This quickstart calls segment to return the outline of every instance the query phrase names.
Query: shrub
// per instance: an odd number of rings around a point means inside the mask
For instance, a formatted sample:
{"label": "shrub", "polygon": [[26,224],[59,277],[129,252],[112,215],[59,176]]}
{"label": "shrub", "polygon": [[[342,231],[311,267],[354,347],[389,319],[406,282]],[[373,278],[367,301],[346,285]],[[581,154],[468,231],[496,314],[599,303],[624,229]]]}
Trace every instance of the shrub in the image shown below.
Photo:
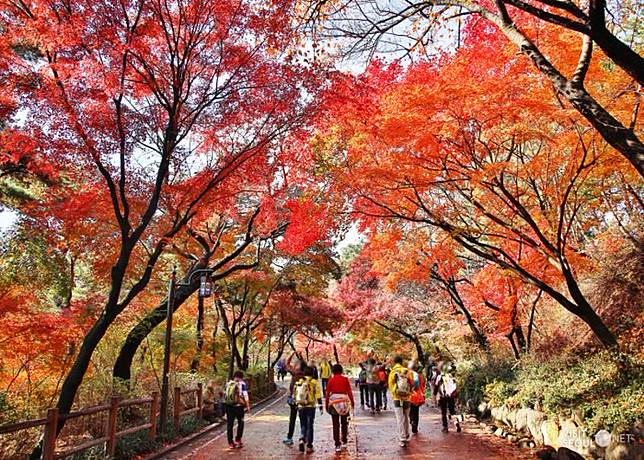
{"label": "shrub", "polygon": [[474,400],[469,404],[478,404],[483,398],[496,406],[504,404],[510,407],[537,407],[552,417],[556,415],[570,416],[574,412],[581,414],[586,428],[592,432],[602,428],[610,430],[625,430],[635,425],[644,413],[644,367],[631,356],[610,354],[607,350],[585,355],[564,355],[551,357],[547,360],[540,360],[527,355],[518,363],[500,362],[463,366],[461,375],[462,389],[461,396],[466,400]]}

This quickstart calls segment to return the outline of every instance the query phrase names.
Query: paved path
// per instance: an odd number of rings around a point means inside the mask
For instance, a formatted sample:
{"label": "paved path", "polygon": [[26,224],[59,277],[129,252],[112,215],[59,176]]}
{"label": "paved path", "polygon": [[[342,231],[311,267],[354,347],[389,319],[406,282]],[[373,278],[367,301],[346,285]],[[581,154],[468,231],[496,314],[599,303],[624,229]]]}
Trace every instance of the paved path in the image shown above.
{"label": "paved path", "polygon": [[[397,442],[395,418],[393,411],[389,409],[373,416],[358,408],[349,428],[350,439],[348,449],[340,454],[335,453],[332,437],[331,418],[328,414],[316,414],[315,427],[314,454],[301,454],[296,446],[284,446],[282,442],[288,423],[288,409],[284,395],[247,416],[244,437],[244,448],[239,450],[228,450],[225,431],[216,431],[203,436],[163,457],[174,460],[241,459],[332,459],[336,460],[353,459],[397,459],[492,460],[529,459],[534,457],[530,451],[517,449],[506,441],[483,433],[476,424],[466,424],[462,433],[451,432],[446,434],[441,432],[440,413],[436,408],[424,407],[421,411],[419,434],[413,436],[407,448],[401,448]],[[299,419],[295,437],[299,431]]]}

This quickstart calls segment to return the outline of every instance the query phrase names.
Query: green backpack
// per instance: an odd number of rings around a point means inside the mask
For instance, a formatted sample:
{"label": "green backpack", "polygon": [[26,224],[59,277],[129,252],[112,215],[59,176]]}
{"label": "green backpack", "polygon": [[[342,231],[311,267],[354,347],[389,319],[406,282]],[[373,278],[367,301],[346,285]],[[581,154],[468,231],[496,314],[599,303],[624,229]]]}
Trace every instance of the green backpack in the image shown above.
{"label": "green backpack", "polygon": [[236,405],[240,404],[242,399],[241,392],[240,383],[234,380],[230,380],[227,384],[225,388],[224,397],[224,402],[229,405]]}

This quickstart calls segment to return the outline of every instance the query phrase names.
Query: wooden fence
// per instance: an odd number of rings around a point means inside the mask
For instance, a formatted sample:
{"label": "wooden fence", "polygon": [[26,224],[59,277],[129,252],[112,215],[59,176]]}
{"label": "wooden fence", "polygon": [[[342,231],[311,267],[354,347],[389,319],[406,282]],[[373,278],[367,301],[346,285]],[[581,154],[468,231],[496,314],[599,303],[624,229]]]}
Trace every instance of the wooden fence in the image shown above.
{"label": "wooden fence", "polygon": [[[155,441],[157,434],[160,400],[158,391],[147,398],[122,400],[115,396],[110,398],[109,403],[81,409],[67,414],[60,414],[57,408],[48,409],[47,417],[0,425],[0,435],[41,427],[44,431],[42,460],[51,460],[63,458],[103,444],[106,456],[114,457],[117,440],[126,435],[146,430],[150,440]],[[195,389],[183,389],[175,386],[170,411],[175,434],[179,433],[181,417],[193,413],[200,419],[203,414],[203,390],[201,382]],[[101,434],[71,447],[67,446],[60,447],[65,436],[56,435],[60,421],[78,420],[95,416],[101,413],[103,420],[99,427]],[[267,374],[250,375],[246,380],[252,402],[269,395],[275,391],[276,387],[272,373]],[[133,411],[140,406],[149,405],[144,422],[128,427],[119,427],[119,411]]]}
{"label": "wooden fence", "polygon": [[[42,426],[44,427],[44,433],[42,459],[49,460],[64,458],[104,443],[106,456],[113,457],[115,453],[116,443],[119,438],[132,433],[147,430],[149,438],[155,441],[157,434],[159,403],[159,392],[155,392],[147,398],[122,400],[114,395],[107,404],[85,408],[66,414],[60,414],[57,408],[48,409],[46,417],[8,424],[0,425],[0,434],[7,434]],[[95,438],[72,447],[57,451],[56,435],[60,421],[66,421],[104,413],[105,429],[102,437]],[[172,404],[172,415],[175,434],[179,432],[180,420],[181,416],[194,413],[200,418],[203,412],[202,395],[202,384],[199,383],[196,389],[183,390],[179,387],[174,388],[174,396]],[[149,409],[146,423],[141,424],[119,430],[119,410],[129,408],[149,404]],[[184,409],[182,402],[182,397],[194,395],[194,407]]]}

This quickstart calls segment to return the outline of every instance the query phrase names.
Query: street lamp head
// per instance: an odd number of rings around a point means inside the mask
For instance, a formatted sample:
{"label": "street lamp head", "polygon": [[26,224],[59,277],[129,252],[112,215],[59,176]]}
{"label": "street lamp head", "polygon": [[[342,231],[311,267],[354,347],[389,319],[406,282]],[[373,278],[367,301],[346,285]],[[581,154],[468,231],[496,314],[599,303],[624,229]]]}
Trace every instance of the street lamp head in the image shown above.
{"label": "street lamp head", "polygon": [[205,273],[201,275],[200,280],[200,285],[198,295],[202,298],[210,297],[212,293],[212,284],[210,280],[209,275]]}

